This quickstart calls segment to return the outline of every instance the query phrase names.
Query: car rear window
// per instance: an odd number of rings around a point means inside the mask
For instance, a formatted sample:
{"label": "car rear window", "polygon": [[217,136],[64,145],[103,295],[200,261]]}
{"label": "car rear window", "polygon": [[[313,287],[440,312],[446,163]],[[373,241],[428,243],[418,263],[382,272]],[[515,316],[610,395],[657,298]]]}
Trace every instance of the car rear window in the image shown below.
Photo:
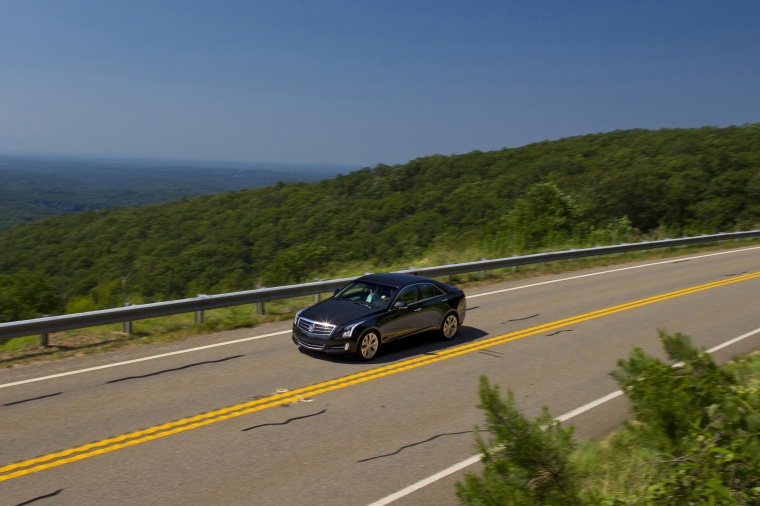
{"label": "car rear window", "polygon": [[423,284],[419,286],[420,294],[420,298],[423,300],[435,297],[443,294],[442,290],[432,284]]}

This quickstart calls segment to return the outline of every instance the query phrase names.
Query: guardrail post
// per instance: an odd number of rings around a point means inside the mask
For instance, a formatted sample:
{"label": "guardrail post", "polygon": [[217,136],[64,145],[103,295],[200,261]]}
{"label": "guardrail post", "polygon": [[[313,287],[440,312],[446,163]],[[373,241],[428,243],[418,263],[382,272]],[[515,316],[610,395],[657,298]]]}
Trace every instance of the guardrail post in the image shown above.
{"label": "guardrail post", "polygon": [[[517,272],[519,266],[515,265],[513,266],[512,267],[512,272],[515,273]],[[512,257],[516,257],[519,255],[515,254],[512,254]]]}
{"label": "guardrail post", "polygon": [[[479,277],[481,280],[485,279],[485,270],[480,270],[479,273]],[[480,261],[482,262],[486,260],[486,258],[481,258]]]}
{"label": "guardrail post", "polygon": [[[265,313],[265,309],[264,302],[262,301],[256,303],[257,309],[257,314],[260,315],[264,315]],[[256,289],[260,289],[264,287],[261,286],[257,286]]]}
{"label": "guardrail post", "polygon": [[[132,334],[132,321],[126,320],[123,324],[123,332],[128,335]],[[127,307],[131,306],[131,303],[125,302],[123,307]]]}
{"label": "guardrail post", "polygon": [[[314,303],[318,303],[320,300],[321,293],[315,293],[313,297],[313,301]],[[316,278],[314,278],[313,282],[320,282],[321,280],[322,279]]]}
{"label": "guardrail post", "polygon": [[[40,346],[43,347],[48,347],[49,345],[49,335],[46,331],[45,333],[41,333],[39,336],[40,342]],[[41,317],[48,317],[51,315],[47,314],[42,314]]]}
{"label": "guardrail post", "polygon": [[[202,324],[204,315],[203,310],[198,310],[196,311],[195,312],[195,324],[198,325]],[[197,297],[200,298],[207,297],[207,295],[205,294],[197,294]]]}

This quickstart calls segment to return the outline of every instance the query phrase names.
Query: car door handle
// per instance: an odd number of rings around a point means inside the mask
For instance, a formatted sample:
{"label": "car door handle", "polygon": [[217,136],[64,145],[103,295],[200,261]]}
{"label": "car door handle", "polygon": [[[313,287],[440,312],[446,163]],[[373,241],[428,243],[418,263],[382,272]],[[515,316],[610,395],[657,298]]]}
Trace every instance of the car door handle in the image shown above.
{"label": "car door handle", "polygon": [[421,310],[423,308],[418,308],[413,310],[415,311],[413,312],[417,312]]}

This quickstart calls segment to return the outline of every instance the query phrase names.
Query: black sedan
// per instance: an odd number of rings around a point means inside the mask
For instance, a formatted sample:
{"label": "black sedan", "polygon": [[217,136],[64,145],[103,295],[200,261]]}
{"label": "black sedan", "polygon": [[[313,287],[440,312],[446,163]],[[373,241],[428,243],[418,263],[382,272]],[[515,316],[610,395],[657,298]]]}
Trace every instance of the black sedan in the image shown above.
{"label": "black sedan", "polygon": [[466,308],[465,296],[462,290],[438,281],[408,274],[384,273],[362,276],[341,289],[332,297],[300,311],[295,316],[292,335],[293,342],[301,348],[332,354],[355,355],[362,360],[369,360],[375,357],[381,346],[388,342],[430,330],[438,330],[444,339],[452,339],[465,318]]}

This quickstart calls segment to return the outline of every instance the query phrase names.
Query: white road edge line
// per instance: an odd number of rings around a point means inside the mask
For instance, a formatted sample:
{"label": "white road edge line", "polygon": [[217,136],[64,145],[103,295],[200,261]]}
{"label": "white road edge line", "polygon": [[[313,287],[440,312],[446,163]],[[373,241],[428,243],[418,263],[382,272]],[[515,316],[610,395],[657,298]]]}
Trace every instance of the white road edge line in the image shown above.
{"label": "white road edge line", "polygon": [[[35,378],[4,384],[0,384],[0,389],[25,384],[78,374],[145,361],[222,346],[269,337],[286,334],[292,331],[288,330],[258,336],[254,336],[237,340],[209,345],[168,353],[89,368]],[[615,269],[565,278],[542,282],[485,293],[467,296],[468,299],[510,291],[587,277],[622,271],[671,263],[675,260],[671,260]],[[760,247],[750,247],[690,257],[678,260],[683,261],[752,250],[760,248]]]}
{"label": "white road edge line", "polygon": [[[407,487],[382,499],[372,503],[367,506],[385,506],[439,480],[482,460],[479,454],[471,457]],[[557,421],[563,422],[623,395],[623,390],[618,390],[580,407],[575,409],[556,418]],[[708,350],[708,354],[717,351],[754,335],[760,333],[760,327],[749,332],[723,343]]]}
{"label": "white road edge line", "polygon": [[[467,299],[496,294],[511,291],[532,287],[572,280],[599,275],[612,273],[641,268],[673,263],[674,259],[669,260],[645,264],[614,269],[592,273],[569,277],[547,281],[490,292],[472,295],[468,295]],[[743,251],[747,251],[756,249],[760,249],[760,247],[752,247],[736,250],[732,250],[690,257],[679,259],[677,260],[680,262],[720,255]]]}
{"label": "white road edge line", "polygon": [[3,388],[56,378],[104,369],[146,361],[176,355],[198,351],[206,349],[260,339],[290,333],[291,330],[277,332],[244,338],[236,340],[213,344],[151,356],[115,363],[61,373],[4,384],[0,384],[0,388]]}

